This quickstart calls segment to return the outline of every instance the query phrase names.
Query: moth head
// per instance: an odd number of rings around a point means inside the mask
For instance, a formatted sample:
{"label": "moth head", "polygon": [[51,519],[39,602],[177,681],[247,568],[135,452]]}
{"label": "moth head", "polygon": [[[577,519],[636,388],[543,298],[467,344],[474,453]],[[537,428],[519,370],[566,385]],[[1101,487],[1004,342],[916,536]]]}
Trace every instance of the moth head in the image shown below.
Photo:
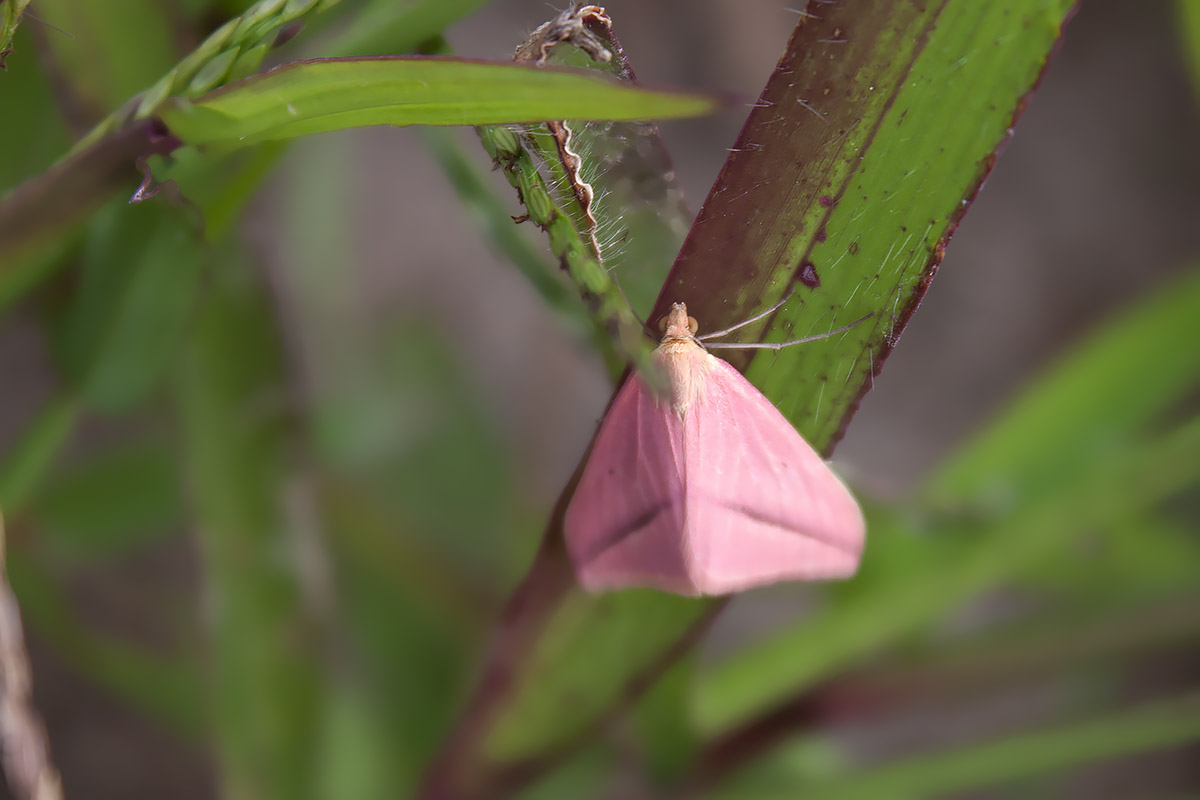
{"label": "moth head", "polygon": [[686,305],[681,302],[673,304],[669,313],[659,320],[659,329],[665,339],[689,339],[694,337],[698,330],[698,321],[687,314]]}

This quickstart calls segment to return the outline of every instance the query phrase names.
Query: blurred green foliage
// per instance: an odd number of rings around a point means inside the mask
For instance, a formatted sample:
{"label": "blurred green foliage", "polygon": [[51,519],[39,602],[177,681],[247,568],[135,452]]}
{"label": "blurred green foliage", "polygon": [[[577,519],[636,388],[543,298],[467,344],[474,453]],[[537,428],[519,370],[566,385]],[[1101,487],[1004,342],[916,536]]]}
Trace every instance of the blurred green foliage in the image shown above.
{"label": "blurred green foliage", "polygon": [[[0,266],[0,312],[34,325],[46,341],[55,386],[0,453],[0,501],[10,529],[9,574],[31,629],[64,662],[197,750],[217,753],[218,786],[227,798],[383,798],[411,793],[451,732],[487,658],[491,626],[530,562],[547,509],[530,507],[512,475],[516,446],[495,423],[464,359],[421,317],[361,321],[337,265],[355,248],[346,235],[353,191],[336,151],[315,147],[277,211],[289,231],[289,319],[235,221],[287,145],[271,144],[221,154],[182,149],[154,172],[177,183],[188,201],[129,204],[118,195],[38,248]],[[959,448],[906,504],[866,503],[871,541],[857,579],[812,592],[813,608],[801,618],[708,660],[681,649],[662,658],[662,644],[710,611],[699,601],[629,592],[597,600],[570,593],[519,666],[528,670],[486,738],[483,760],[534,765],[526,798],[601,796],[629,771],[648,787],[710,797],[916,797],[1001,786],[1050,786],[1071,768],[1200,739],[1194,690],[1135,706],[1125,688],[1140,667],[1180,651],[1200,633],[1200,545],[1195,534],[1200,438],[1195,402],[1200,350],[1188,347],[1200,302],[1200,263],[1171,285],[1135,303],[1067,352],[1007,411]],[[0,91],[10,124],[0,125],[0,185],[5,191],[45,170],[76,141],[94,141],[171,97],[186,97],[258,69],[283,24],[300,21],[331,35],[314,56],[436,49],[443,28],[481,3],[261,2],[206,40],[213,18],[238,13],[229,3],[57,0],[37,4],[41,16],[72,31],[76,41],[18,31]],[[873,763],[856,758],[837,722],[864,724],[1025,681],[1063,683],[1061,706],[1037,728]],[[166,647],[99,626],[70,598],[72,579],[184,539],[198,552],[201,584],[144,600],[146,614],[172,632]],[[591,327],[572,287],[508,223],[509,198],[498,197],[449,138],[434,130],[426,141],[483,230],[576,331]],[[634,207],[620,228],[621,263],[662,263],[684,233],[663,222],[670,198],[656,212]],[[1004,594],[1020,613],[952,635],[955,620]],[[631,677],[656,664],[664,669],[618,725],[595,729],[632,696]],[[1200,53],[1196,4],[1182,3],[1190,53]],[[771,396],[792,409],[813,398],[796,382]],[[593,126],[584,156],[597,158],[610,127]],[[630,284],[643,311],[652,290],[643,273]],[[901,171],[905,157],[882,147],[870,155]],[[632,198],[608,196],[612,227]],[[52,82],[31,57],[39,51],[57,68]],[[178,41],[203,42],[189,57]]]}

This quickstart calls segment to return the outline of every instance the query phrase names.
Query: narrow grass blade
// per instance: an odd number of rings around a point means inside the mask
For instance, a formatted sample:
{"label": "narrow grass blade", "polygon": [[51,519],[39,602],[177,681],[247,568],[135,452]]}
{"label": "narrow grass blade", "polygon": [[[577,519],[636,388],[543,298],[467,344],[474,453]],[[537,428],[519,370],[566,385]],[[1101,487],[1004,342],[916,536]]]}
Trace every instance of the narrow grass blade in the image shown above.
{"label": "narrow grass blade", "polygon": [[33,554],[15,546],[9,553],[9,578],[20,600],[26,623],[62,662],[183,738],[198,739],[204,734],[207,720],[201,693],[205,682],[194,665],[181,656],[165,656],[89,628],[70,605],[66,593],[52,575],[53,570]]}
{"label": "narrow grass blade", "polygon": [[79,418],[80,405],[67,395],[60,395],[43,407],[0,461],[0,508],[5,509],[11,519],[23,510],[34,495],[57,455],[73,431]]}
{"label": "narrow grass blade", "polygon": [[792,800],[835,797],[850,800],[887,800],[954,795],[985,790],[1008,782],[1156,749],[1193,742],[1200,736],[1200,694],[1191,694],[1079,721],[928,756],[909,759],[894,765],[885,765],[844,778],[825,780],[805,780],[803,776],[780,775],[779,790],[740,788],[713,793],[707,797],[743,800]]}
{"label": "narrow grass blade", "polygon": [[80,276],[71,299],[53,332],[60,364],[75,396],[86,406],[107,411],[127,410],[144,401],[175,361],[199,294],[204,253],[193,221],[166,204],[148,203],[133,207],[114,200],[94,219],[84,243]]}
{"label": "narrow grass blade", "polygon": [[1195,311],[1200,305],[1200,271],[1197,267],[1115,319],[1060,359],[1057,366],[1031,387],[992,425],[939,469],[931,480],[925,497],[936,506],[951,507],[973,504],[991,508],[1013,507],[1034,498],[1051,495],[1082,466],[1106,458],[1128,446],[1150,423],[1180,402],[1200,381],[1200,349],[1179,347],[1195,330]]}
{"label": "narrow grass blade", "polygon": [[185,466],[211,605],[211,644],[214,656],[211,704],[225,793],[230,796],[287,799],[312,797],[314,752],[318,736],[317,710],[321,705],[318,658],[310,648],[316,635],[305,605],[301,571],[285,562],[296,557],[297,535],[284,514],[281,488],[288,485],[283,448],[286,431],[281,356],[269,304],[245,265],[232,258],[213,265],[213,281],[178,368],[178,405],[182,423]]}
{"label": "narrow grass blade", "polygon": [[606,118],[627,119],[668,118],[706,114],[716,106],[712,98],[694,94],[650,91],[628,87],[584,73],[445,58],[419,57],[381,57],[353,59],[329,59],[293,63],[224,87],[195,100],[174,99],[159,108],[159,116],[185,144],[237,146],[365,125],[478,125],[525,122],[552,118],[583,119]]}

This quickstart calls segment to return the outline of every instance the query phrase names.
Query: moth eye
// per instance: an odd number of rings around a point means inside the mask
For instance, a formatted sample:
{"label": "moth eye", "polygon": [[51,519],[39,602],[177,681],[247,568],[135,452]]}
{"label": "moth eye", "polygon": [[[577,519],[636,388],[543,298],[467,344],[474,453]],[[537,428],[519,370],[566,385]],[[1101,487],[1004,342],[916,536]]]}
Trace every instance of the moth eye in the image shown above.
{"label": "moth eye", "polygon": [[668,316],[662,316],[658,322],[658,328],[660,333],[665,333],[667,328],[668,320]]}
{"label": "moth eye", "polygon": [[694,317],[688,316],[688,329],[691,334],[694,335],[698,332],[698,322]]}

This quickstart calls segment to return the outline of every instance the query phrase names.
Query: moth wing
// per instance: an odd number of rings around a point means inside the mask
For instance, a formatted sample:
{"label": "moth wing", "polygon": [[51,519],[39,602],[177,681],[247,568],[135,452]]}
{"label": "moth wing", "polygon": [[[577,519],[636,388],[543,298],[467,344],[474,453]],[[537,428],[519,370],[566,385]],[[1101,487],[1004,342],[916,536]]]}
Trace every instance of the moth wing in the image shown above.
{"label": "moth wing", "polygon": [[639,586],[688,595],[698,594],[691,576],[682,539],[684,525],[683,422],[634,373],[619,392],[602,423],[564,519],[564,536],[581,585],[590,592]]}
{"label": "moth wing", "polygon": [[703,594],[724,594],[779,581],[849,577],[856,571],[864,543],[865,523],[856,500],[820,456],[766,397],[725,361],[709,355],[713,360],[705,390],[688,414],[684,433],[687,495],[686,539],[695,584]]}

